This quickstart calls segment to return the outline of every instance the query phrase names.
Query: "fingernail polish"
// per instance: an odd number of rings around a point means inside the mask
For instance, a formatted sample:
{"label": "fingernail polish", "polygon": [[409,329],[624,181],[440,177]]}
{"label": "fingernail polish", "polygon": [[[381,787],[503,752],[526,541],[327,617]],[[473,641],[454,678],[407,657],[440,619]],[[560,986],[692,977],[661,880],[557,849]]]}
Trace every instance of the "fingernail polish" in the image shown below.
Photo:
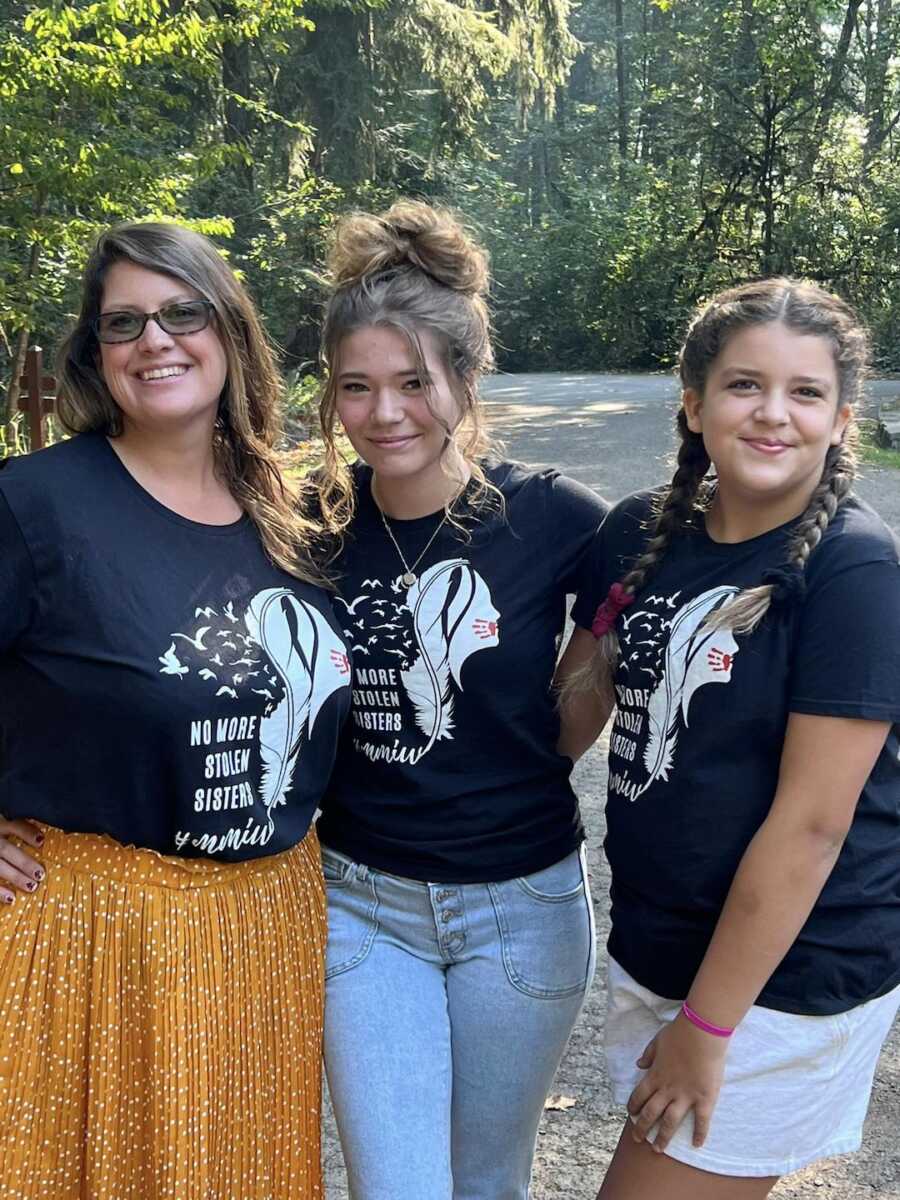
{"label": "fingernail polish", "polygon": [[2,896],[2,902],[8,905],[13,903],[13,895],[6,894]]}
{"label": "fingernail polish", "polygon": [[25,886],[27,890],[32,891],[36,890],[37,884],[35,881],[28,881]]}
{"label": "fingernail polish", "polygon": [[34,878],[39,882],[43,880],[44,876],[44,871],[39,868],[34,871]]}

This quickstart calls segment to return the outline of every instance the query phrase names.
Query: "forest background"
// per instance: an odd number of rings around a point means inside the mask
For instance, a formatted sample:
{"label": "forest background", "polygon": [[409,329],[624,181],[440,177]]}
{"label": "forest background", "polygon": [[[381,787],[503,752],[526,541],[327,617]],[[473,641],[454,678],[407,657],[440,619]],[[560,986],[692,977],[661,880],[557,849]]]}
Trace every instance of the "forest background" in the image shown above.
{"label": "forest background", "polygon": [[129,218],[181,219],[213,237],[250,285],[280,352],[296,409],[308,404],[322,294],[316,275],[334,218],[351,207],[382,207],[401,194],[439,200],[460,209],[491,250],[495,280],[493,300],[503,370],[667,369],[692,305],[720,286],[755,275],[787,272],[814,278],[856,302],[872,326],[880,368],[900,370],[900,0],[243,0],[77,0],[39,5],[0,0],[0,428],[17,407],[17,379],[29,341],[53,350],[75,312],[84,257],[98,228]]}

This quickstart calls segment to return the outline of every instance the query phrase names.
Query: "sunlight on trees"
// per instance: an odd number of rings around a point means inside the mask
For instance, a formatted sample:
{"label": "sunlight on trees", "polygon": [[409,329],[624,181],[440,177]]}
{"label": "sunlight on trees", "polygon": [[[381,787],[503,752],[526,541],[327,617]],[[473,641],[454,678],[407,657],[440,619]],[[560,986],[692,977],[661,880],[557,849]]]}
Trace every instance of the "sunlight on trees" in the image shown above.
{"label": "sunlight on trees", "polygon": [[727,282],[776,271],[808,275],[844,293],[862,308],[873,325],[881,366],[899,368],[900,276],[897,271],[900,181],[897,168],[899,0],[484,0],[96,0],[36,5],[0,0],[0,395],[14,399],[15,366],[33,336],[52,349],[71,315],[86,247],[99,226],[154,215],[189,221],[214,236],[250,282],[289,369],[304,372],[315,357],[319,295],[314,273],[334,217],[349,207],[383,205],[400,193],[437,199],[461,208],[492,250],[497,284],[493,302],[507,369],[660,367],[670,364],[685,315],[698,298]]}

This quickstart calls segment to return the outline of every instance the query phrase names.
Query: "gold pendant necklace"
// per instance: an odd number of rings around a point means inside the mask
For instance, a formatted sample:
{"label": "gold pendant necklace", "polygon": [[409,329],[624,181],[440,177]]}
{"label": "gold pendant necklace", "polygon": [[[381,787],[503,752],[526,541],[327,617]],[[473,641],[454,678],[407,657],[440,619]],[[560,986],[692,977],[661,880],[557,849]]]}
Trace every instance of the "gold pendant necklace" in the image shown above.
{"label": "gold pendant necklace", "polygon": [[385,529],[398,554],[405,571],[401,577],[403,585],[408,588],[414,585],[418,578],[415,569],[421,561],[435,540],[446,521],[449,514],[446,510],[444,516],[437,526],[423,549],[412,564],[408,564],[404,555],[392,531],[385,515],[376,501],[376,506]]}
{"label": "gold pendant necklace", "polygon": [[456,502],[466,485],[462,486],[452,498],[446,508],[443,517],[436,527],[428,541],[412,564],[407,563],[406,559],[397,541],[379,502],[376,493],[373,479],[371,487],[371,495],[380,517],[385,530],[399,557],[404,569],[401,579],[404,586],[408,588],[413,586],[418,580],[416,569],[434,542],[449,517],[451,508]]}

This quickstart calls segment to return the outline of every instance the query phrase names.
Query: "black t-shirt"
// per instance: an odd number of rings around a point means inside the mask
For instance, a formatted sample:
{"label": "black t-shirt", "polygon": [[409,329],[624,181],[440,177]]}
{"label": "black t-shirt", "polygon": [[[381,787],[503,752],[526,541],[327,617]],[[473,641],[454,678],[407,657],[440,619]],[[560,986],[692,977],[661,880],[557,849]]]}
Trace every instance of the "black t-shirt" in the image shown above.
{"label": "black t-shirt", "polygon": [[235,861],[276,853],[297,843],[305,834],[331,770],[340,728],[349,704],[350,663],[325,594],[272,566],[249,517],[223,527],[195,523],[165,508],[136,483],[103,436],[84,435],[9,463],[0,472],[0,811],[9,817],[38,819],[70,831],[107,833],[118,841],[184,856],[211,855]]}
{"label": "black t-shirt", "polygon": [[[893,722],[893,728],[860,798],[850,833],[813,912],[758,999],[762,1006],[812,1015],[841,1012],[900,984],[900,604],[898,542],[879,518],[863,504],[852,499],[841,508],[806,565],[806,600],[780,612],[773,608],[750,636],[701,629],[703,619],[745,586],[758,585],[764,569],[782,564],[794,522],[739,544],[716,544],[702,528],[675,536],[658,570],[619,619],[620,659],[615,681],[617,708],[610,744],[606,850],[612,869],[612,955],[643,985],[668,998],[683,998],[690,989],[742,855],[774,799],[787,720],[790,712]],[[586,629],[611,583],[622,577],[646,544],[650,501],[644,493],[614,507],[593,549],[593,583],[579,596],[572,615]]]}
{"label": "black t-shirt", "polygon": [[[581,587],[584,555],[607,508],[594,492],[552,471],[536,473],[506,462],[488,469],[488,476],[505,498],[506,514],[484,514],[468,525],[468,540],[446,521],[416,569],[419,580],[410,588],[402,583],[404,568],[371,496],[371,470],[361,465],[354,467],[358,510],[337,569],[340,596],[336,603],[355,667],[352,711],[318,829],[323,842],[372,867],[407,877],[438,882],[480,882],[513,877],[546,867],[578,846],[583,836],[576,799],[569,784],[570,760],[555,751],[559,728],[551,682],[566,612],[565,596]],[[389,522],[408,564],[412,565],[443,519],[443,512],[414,520]]]}

